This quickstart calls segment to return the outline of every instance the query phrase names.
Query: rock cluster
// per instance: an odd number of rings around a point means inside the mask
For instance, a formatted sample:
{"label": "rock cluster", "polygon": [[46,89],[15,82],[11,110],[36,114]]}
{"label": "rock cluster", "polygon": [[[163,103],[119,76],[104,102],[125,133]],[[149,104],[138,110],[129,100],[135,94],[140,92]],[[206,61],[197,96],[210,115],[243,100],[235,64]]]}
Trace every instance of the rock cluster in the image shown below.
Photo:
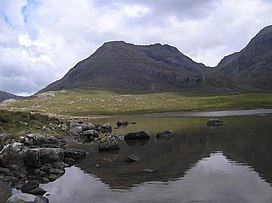
{"label": "rock cluster", "polygon": [[5,133],[0,135],[0,143],[2,143],[0,154],[0,180],[6,182],[11,182],[11,185],[17,189],[20,189],[23,193],[19,195],[15,195],[9,198],[6,202],[30,202],[26,200],[34,200],[31,202],[49,202],[46,198],[34,196],[32,195],[37,195],[42,196],[47,192],[39,186],[39,184],[56,180],[59,177],[65,173],[65,167],[73,165],[78,161],[84,158],[87,154],[83,151],[78,149],[70,149],[65,147],[66,142],[63,138],[59,137],[47,136],[35,134],[30,134],[20,138],[20,143],[13,140],[10,134]]}

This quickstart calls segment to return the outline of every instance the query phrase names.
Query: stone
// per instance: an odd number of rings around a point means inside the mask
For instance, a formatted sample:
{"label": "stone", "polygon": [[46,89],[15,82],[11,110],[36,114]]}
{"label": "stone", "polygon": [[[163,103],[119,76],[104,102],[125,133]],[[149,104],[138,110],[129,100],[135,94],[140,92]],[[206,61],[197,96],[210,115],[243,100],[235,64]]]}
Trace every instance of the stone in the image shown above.
{"label": "stone", "polygon": [[84,142],[87,142],[92,141],[97,137],[99,137],[99,135],[97,131],[95,130],[86,130],[88,131],[83,131],[79,136],[80,140]]}
{"label": "stone", "polygon": [[28,192],[30,194],[37,195],[41,196],[45,194],[47,191],[42,188],[38,187]]}
{"label": "stone", "polygon": [[68,165],[69,166],[71,166],[75,164],[76,162],[74,159],[67,157],[64,158],[64,163]]}
{"label": "stone", "polygon": [[29,181],[22,185],[21,190],[23,193],[28,193],[32,190],[39,187],[39,182],[35,180],[31,181]]}
{"label": "stone", "polygon": [[138,130],[138,131],[127,133],[124,138],[126,140],[141,139],[149,139],[150,137],[150,135],[144,130]]}
{"label": "stone", "polygon": [[108,123],[107,123],[101,126],[101,132],[104,133],[111,133],[112,131],[112,126]]}
{"label": "stone", "polygon": [[7,167],[12,164],[17,164],[15,165],[23,166],[23,158],[27,149],[27,148],[24,144],[16,142],[14,142],[14,143],[6,145],[4,147],[0,152],[0,166],[3,167]]}
{"label": "stone", "polygon": [[128,155],[127,157],[125,157],[124,161],[127,162],[139,162],[141,160],[138,156],[132,154]]}
{"label": "stone", "polygon": [[207,123],[208,126],[220,126],[224,124],[224,121],[218,119],[212,118],[208,120]]}
{"label": "stone", "polygon": [[124,120],[120,120],[119,122],[118,120],[116,124],[118,128],[123,127],[127,127],[125,126],[129,125],[129,122]]}
{"label": "stone", "polygon": [[99,150],[116,150],[120,149],[119,144],[117,140],[114,136],[110,135],[106,136],[103,136],[105,137],[101,138],[98,144],[98,146]]}
{"label": "stone", "polygon": [[49,170],[54,167],[49,163],[47,163],[43,165],[40,169],[40,170],[44,172],[49,173]]}
{"label": "stone", "polygon": [[43,197],[39,197],[34,195],[22,193],[17,193],[13,195],[4,203],[47,203],[49,202],[47,198]]}
{"label": "stone", "polygon": [[75,160],[83,159],[86,155],[86,152],[82,151],[82,150],[70,148],[71,149],[66,149],[64,152],[64,157],[67,158],[71,158]]}
{"label": "stone", "polygon": [[165,131],[160,132],[156,134],[156,138],[160,139],[164,139],[173,138],[175,135],[173,131],[169,130],[165,130]]}
{"label": "stone", "polygon": [[65,168],[65,164],[62,162],[56,162],[52,164],[53,168],[58,169],[64,169]]}
{"label": "stone", "polygon": [[53,168],[49,170],[49,173],[52,174],[58,174],[56,175],[60,174],[64,174],[65,172],[65,170],[63,169],[57,169]]}
{"label": "stone", "polygon": [[46,163],[49,163],[62,162],[64,158],[64,150],[59,148],[38,148],[34,149],[31,149],[27,150],[24,158],[24,162],[26,166],[35,167],[39,167]]}
{"label": "stone", "polygon": [[10,171],[8,168],[4,168],[0,167],[0,174],[8,175],[10,172]]}
{"label": "stone", "polygon": [[13,164],[9,166],[10,171],[10,175],[21,178],[25,177],[27,175],[27,171],[22,167],[18,166],[14,164]]}

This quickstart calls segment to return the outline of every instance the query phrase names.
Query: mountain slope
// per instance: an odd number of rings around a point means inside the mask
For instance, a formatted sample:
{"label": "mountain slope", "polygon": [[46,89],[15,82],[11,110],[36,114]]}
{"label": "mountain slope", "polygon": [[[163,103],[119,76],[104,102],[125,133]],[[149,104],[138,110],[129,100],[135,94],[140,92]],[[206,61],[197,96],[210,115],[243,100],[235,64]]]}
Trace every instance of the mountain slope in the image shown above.
{"label": "mountain slope", "polygon": [[214,91],[225,86],[224,81],[217,76],[210,74],[207,68],[202,64],[197,63],[181,53],[174,47],[167,45],[156,44],[152,45],[144,46],[129,44],[122,41],[116,41],[112,42],[107,42],[88,58],[80,62],[74,67],[61,79],[49,85],[44,89],[39,92],[54,90],[73,89],[89,89],[87,88],[109,90],[117,92],[128,92],[173,91]]}
{"label": "mountain slope", "polygon": [[0,91],[0,102],[1,102],[7,99],[17,99],[21,97],[19,96],[17,96],[6,92]]}
{"label": "mountain slope", "polygon": [[230,55],[223,58],[216,68],[216,72],[222,76],[232,79],[235,83],[239,85],[247,86],[247,89],[257,89],[272,91],[272,26],[268,26],[261,30],[249,43],[244,49],[239,52]]}

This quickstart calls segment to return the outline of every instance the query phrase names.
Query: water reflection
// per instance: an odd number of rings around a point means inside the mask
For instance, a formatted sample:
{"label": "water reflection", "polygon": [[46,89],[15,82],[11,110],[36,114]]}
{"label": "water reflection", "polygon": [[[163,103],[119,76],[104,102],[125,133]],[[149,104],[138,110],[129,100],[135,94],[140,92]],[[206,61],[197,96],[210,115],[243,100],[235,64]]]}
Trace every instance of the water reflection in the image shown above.
{"label": "water reflection", "polygon": [[65,175],[61,178],[52,183],[43,186],[48,190],[50,194],[49,198],[51,202],[64,202],[68,203],[77,202],[83,203],[92,202],[177,202],[263,202],[271,202],[272,198],[272,190],[271,186],[259,177],[257,173],[247,166],[231,161],[224,156],[222,152],[213,153],[197,162],[194,166],[185,173],[183,177],[165,182],[158,181],[146,182],[136,185],[129,190],[112,190],[99,179],[92,175],[88,175],[82,170],[76,167],[69,168]]}

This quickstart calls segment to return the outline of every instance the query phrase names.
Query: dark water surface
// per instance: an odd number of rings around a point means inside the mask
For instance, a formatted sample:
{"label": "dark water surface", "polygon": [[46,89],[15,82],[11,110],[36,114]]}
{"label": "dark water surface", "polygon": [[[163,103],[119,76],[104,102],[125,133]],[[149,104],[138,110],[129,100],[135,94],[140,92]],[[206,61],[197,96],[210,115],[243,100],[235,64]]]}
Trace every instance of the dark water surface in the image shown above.
{"label": "dark water surface", "polygon": [[[88,152],[87,158],[78,165],[67,169],[65,175],[53,182],[41,186],[48,191],[50,203],[58,203],[121,202],[219,202],[268,202],[272,202],[272,116],[246,116],[242,117],[228,117],[222,118],[226,123],[223,127],[211,128],[206,125],[207,118],[137,118],[129,117],[124,119],[138,123],[123,129],[114,129],[114,134],[121,135],[127,132],[139,129],[146,129],[151,135],[150,141],[132,142],[120,141],[120,151],[99,153],[96,145],[84,144],[75,146]],[[155,138],[155,133],[171,128],[177,135],[173,139],[159,140]],[[129,154],[134,154],[141,158],[140,162],[127,164],[123,159]],[[101,123],[109,122],[114,126],[118,118],[99,119],[94,122]]]}

